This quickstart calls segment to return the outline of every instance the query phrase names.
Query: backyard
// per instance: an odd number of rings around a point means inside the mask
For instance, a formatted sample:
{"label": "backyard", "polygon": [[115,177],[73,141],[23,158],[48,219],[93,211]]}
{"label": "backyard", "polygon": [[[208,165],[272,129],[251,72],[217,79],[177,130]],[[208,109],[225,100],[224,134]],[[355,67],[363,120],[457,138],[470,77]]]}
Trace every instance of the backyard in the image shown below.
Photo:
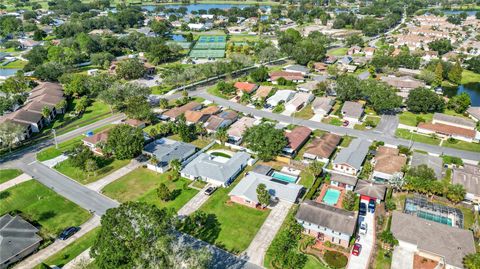
{"label": "backyard", "polygon": [[88,212],[72,202],[60,196],[40,183],[34,180],[30,180],[10,188],[0,193],[0,216],[9,212],[17,212],[27,220],[33,224],[37,223],[41,226],[40,233],[43,238],[51,237],[55,237],[65,228],[71,226],[78,226],[87,221],[91,217]]}
{"label": "backyard", "polygon": [[[173,208],[176,212],[193,197],[199,191],[186,187],[192,182],[189,180],[184,178],[180,178],[175,181],[169,179],[170,172],[161,174],[144,168],[137,168],[137,169],[108,185],[102,190],[105,195],[120,202],[133,201],[141,201],[161,207]],[[173,194],[174,198],[169,201],[163,201],[159,198],[158,198],[156,189],[160,183],[166,184],[169,189]]]}
{"label": "backyard", "polygon": [[54,169],[61,173],[82,184],[86,184],[97,181],[98,179],[102,178],[115,171],[123,167],[128,164],[131,160],[118,160],[114,158],[97,158],[99,169],[93,173],[86,173],[83,169],[73,166],[73,165],[70,159],[68,159],[54,166]]}
{"label": "backyard", "polygon": [[327,50],[327,55],[336,56],[343,56],[347,54],[348,48],[334,48],[336,49],[332,49],[328,51]]}
{"label": "backyard", "polygon": [[0,170],[0,184],[4,183],[22,174],[23,173],[21,170],[17,169],[4,169]]}
{"label": "backyard", "polygon": [[[198,138],[189,143],[192,144],[198,148],[202,149],[212,142],[213,141],[209,138],[207,137],[201,138],[203,137],[196,137]],[[178,141],[182,141],[179,135],[176,134],[174,135],[169,136],[166,138]]]}

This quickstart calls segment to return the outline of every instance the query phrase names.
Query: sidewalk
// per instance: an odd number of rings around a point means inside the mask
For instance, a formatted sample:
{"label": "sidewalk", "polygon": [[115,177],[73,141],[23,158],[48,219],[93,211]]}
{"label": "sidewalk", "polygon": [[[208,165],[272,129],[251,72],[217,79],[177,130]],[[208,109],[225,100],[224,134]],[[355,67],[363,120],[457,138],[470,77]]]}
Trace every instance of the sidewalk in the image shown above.
{"label": "sidewalk", "polygon": [[264,262],[264,258],[267,250],[284,221],[292,205],[292,204],[285,202],[280,201],[279,203],[272,208],[270,213],[265,221],[245,252],[248,260],[250,262],[263,267]]}
{"label": "sidewalk", "polygon": [[134,170],[143,164],[134,159],[127,165],[123,167],[108,175],[101,179],[86,185],[84,185],[88,188],[97,192],[99,192],[107,185],[120,178]]}
{"label": "sidewalk", "polygon": [[29,175],[25,173],[22,174],[15,178],[3,183],[4,184],[0,184],[0,192],[5,190],[9,188],[32,179],[33,178]]}
{"label": "sidewalk", "polygon": [[90,247],[83,252],[66,264],[62,267],[62,269],[66,269],[85,268],[81,266],[91,263],[93,260],[90,256]]}
{"label": "sidewalk", "polygon": [[32,255],[28,257],[14,267],[20,269],[29,269],[33,268],[51,256],[58,252],[77,239],[100,225],[100,217],[94,214],[91,219],[80,226],[82,228],[78,232],[68,239],[66,240],[57,240],[53,243],[47,247]]}
{"label": "sidewalk", "polygon": [[201,190],[180,209],[177,214],[181,217],[190,215],[191,214],[197,210],[207,201],[210,196],[204,194],[204,191],[211,185],[209,184],[208,184]]}

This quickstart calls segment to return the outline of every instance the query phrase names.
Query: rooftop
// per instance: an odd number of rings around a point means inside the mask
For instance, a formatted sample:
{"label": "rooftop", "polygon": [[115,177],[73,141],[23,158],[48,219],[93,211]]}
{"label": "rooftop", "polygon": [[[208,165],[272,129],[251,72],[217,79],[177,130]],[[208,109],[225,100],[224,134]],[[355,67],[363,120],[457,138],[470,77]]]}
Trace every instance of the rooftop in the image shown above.
{"label": "rooftop", "polygon": [[368,152],[371,142],[367,140],[358,139],[354,139],[347,148],[342,148],[335,158],[333,163],[344,163],[348,164],[352,166],[358,170],[360,169],[365,158]]}
{"label": "rooftop", "polygon": [[471,193],[476,195],[480,195],[480,167],[474,165],[468,164],[464,164],[463,168],[453,168],[452,184],[460,184],[465,187],[467,193]]}
{"label": "rooftop", "polygon": [[435,174],[437,179],[442,179],[443,177],[443,162],[442,158],[434,156],[427,154],[425,154],[414,151],[412,155],[411,164],[412,167],[416,167],[422,165],[426,165],[433,170]]}
{"label": "rooftop", "polygon": [[314,155],[323,158],[329,158],[335,150],[337,146],[340,142],[342,138],[340,136],[330,133],[326,133],[320,138],[314,138],[311,143],[306,146],[306,150],[305,153]]}
{"label": "rooftop", "polygon": [[287,138],[288,142],[288,147],[295,151],[298,150],[309,137],[312,132],[309,128],[302,126],[296,126],[292,131],[288,132],[285,133],[285,137]]}
{"label": "rooftop", "polygon": [[432,122],[437,121],[441,121],[449,123],[458,125],[462,125],[470,129],[474,129],[476,127],[476,123],[473,120],[466,118],[454,116],[441,113],[434,113]]}
{"label": "rooftop", "polygon": [[363,180],[358,180],[357,184],[355,188],[354,192],[358,194],[367,196],[369,197],[378,199],[383,200],[385,196],[387,188],[386,186],[382,184],[378,184],[370,182]]}
{"label": "rooftop", "polygon": [[464,128],[454,126],[440,123],[423,123],[423,122],[418,124],[418,128],[440,133],[442,134],[451,135],[456,135],[465,137],[470,138],[475,138],[476,134],[476,132],[477,131]]}
{"label": "rooftop", "polygon": [[163,138],[154,141],[145,146],[143,151],[150,154],[154,155],[159,163],[163,165],[167,165],[170,161],[176,159],[182,161],[190,156],[195,153],[196,149],[194,145],[186,143],[165,138]]}
{"label": "rooftop", "polygon": [[256,119],[248,117],[242,117],[233,124],[231,126],[228,130],[227,132],[229,136],[238,137],[242,137],[244,132],[249,128],[253,126],[256,121]]}
{"label": "rooftop", "polygon": [[359,119],[362,115],[364,110],[362,104],[357,102],[346,101],[343,105],[341,111],[343,115],[349,117]]}

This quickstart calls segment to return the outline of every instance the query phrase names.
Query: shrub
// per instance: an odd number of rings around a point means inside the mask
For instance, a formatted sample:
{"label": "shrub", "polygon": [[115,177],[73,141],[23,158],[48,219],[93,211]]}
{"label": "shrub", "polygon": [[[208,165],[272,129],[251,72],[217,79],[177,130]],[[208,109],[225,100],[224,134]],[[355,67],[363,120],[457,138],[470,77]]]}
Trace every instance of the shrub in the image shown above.
{"label": "shrub", "polygon": [[334,268],[342,268],[346,266],[348,261],[347,257],[341,253],[339,252],[333,251],[329,251],[327,250],[324,256],[325,260],[329,266],[330,266]]}

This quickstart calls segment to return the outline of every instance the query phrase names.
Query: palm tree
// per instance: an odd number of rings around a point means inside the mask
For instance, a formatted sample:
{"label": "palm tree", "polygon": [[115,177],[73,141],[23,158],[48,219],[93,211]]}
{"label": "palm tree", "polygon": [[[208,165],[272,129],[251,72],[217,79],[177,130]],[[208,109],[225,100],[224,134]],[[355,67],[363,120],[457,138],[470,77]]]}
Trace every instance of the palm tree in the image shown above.
{"label": "palm tree", "polygon": [[323,169],[323,167],[321,163],[317,161],[313,161],[313,162],[309,164],[308,169],[308,170],[312,175],[317,176],[321,174]]}
{"label": "palm tree", "polygon": [[41,115],[42,113],[42,115],[47,121],[48,123],[50,120],[51,111],[50,108],[48,106],[44,106],[42,109]]}
{"label": "palm tree", "polygon": [[57,112],[60,111],[63,113],[66,111],[67,103],[67,102],[65,99],[61,101],[57,104],[56,108]]}
{"label": "palm tree", "polygon": [[169,105],[168,100],[164,98],[161,98],[159,101],[159,107],[162,109],[167,109]]}
{"label": "palm tree", "polygon": [[228,139],[228,136],[226,128],[223,127],[218,130],[217,131],[215,135],[216,139],[218,139],[221,143],[223,146]]}
{"label": "palm tree", "polygon": [[177,178],[179,177],[181,168],[181,164],[180,160],[176,159],[174,159],[170,161],[169,165],[172,170],[173,174],[174,174],[175,178]]}

